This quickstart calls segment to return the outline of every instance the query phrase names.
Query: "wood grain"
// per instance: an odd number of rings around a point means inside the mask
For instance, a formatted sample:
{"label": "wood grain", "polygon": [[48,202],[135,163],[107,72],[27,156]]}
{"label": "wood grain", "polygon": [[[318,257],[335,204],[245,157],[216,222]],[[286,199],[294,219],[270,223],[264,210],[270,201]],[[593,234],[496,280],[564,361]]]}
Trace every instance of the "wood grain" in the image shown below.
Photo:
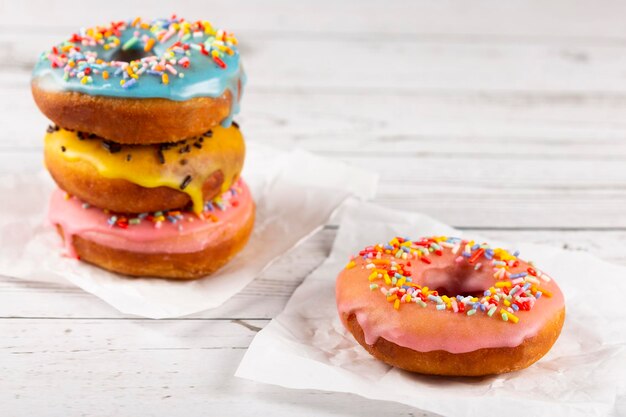
{"label": "wood grain", "polygon": [[[510,93],[521,92],[571,94],[604,92],[609,95],[625,94],[626,86],[622,75],[626,65],[624,54],[626,43],[594,44],[582,44],[576,40],[553,43],[505,43],[487,40],[465,42],[463,38],[446,40],[416,39],[388,39],[379,35],[343,36],[318,36],[295,38],[282,34],[261,37],[251,34],[250,41],[241,35],[241,49],[250,83],[274,91],[312,90],[319,91],[359,91],[392,92],[399,95],[424,91],[442,94],[454,92],[471,91]],[[3,71],[14,70],[29,71],[41,53],[68,37],[67,29],[56,29],[49,32],[26,32],[17,39],[11,31],[0,32],[0,58],[3,62]]]}
{"label": "wood grain", "polygon": [[[547,2],[540,0],[515,0],[504,2],[497,0],[481,0],[470,4],[453,0],[427,1],[388,0],[384,4],[377,0],[348,0],[339,2],[331,0],[302,1],[295,5],[291,0],[270,0],[260,4],[254,0],[236,0],[225,2],[178,1],[174,7],[179,15],[191,18],[207,18],[230,30],[270,33],[358,34],[371,33],[383,35],[462,37],[529,39],[537,42],[564,38],[620,41],[625,33],[622,16],[626,10],[624,3],[618,0],[598,1],[590,0],[576,1],[558,0]],[[34,0],[27,2],[0,2],[0,15],[12,17],[1,21],[0,28],[6,31],[25,27],[36,32],[54,27],[74,31],[77,25],[94,24],[137,15],[148,17],[169,16],[172,12],[172,5],[141,1],[131,3],[119,0],[91,4],[87,7],[79,7],[71,0],[56,0],[52,14],[47,0]]]}
{"label": "wood grain", "polygon": [[3,335],[3,359],[0,363],[0,402],[5,410],[22,411],[27,408],[29,414],[50,416],[85,415],[111,416],[128,415],[179,415],[183,409],[186,416],[203,416],[219,410],[219,416],[264,415],[310,416],[313,409],[316,415],[374,416],[389,412],[399,415],[423,415],[406,406],[369,401],[349,395],[323,393],[314,391],[293,391],[237,379],[232,376],[255,332],[247,327],[255,324],[222,321],[196,322],[125,320],[121,321],[93,320],[0,320],[0,330]]}

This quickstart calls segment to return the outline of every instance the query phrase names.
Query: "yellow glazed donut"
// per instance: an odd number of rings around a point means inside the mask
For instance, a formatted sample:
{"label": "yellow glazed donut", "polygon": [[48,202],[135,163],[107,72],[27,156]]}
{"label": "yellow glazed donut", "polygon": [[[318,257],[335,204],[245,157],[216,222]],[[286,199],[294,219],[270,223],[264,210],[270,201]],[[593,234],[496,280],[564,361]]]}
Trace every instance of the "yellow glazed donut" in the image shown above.
{"label": "yellow glazed donut", "polygon": [[244,162],[245,148],[243,137],[234,123],[229,129],[218,126],[202,135],[175,143],[152,145],[122,145],[87,134],[51,127],[45,137],[44,152],[46,167],[59,186],[69,193],[92,205],[117,212],[138,213],[183,208],[191,203],[196,213],[201,213],[204,203],[227,191],[238,179]]}

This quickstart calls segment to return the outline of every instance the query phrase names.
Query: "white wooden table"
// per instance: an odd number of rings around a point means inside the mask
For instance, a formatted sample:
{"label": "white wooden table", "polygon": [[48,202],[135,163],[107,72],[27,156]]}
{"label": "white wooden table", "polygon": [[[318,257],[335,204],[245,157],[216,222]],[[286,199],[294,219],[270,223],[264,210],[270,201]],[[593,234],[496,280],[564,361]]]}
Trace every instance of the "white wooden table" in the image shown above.
{"label": "white wooden table", "polygon": [[[382,181],[376,200],[381,205],[424,212],[462,229],[501,239],[547,243],[587,252],[626,265],[626,31],[624,2],[513,1],[313,1],[266,0],[241,2],[201,1],[176,5],[179,15],[210,19],[238,33],[249,79],[239,120],[247,139],[285,148],[298,147],[380,172]],[[233,415],[309,416],[314,415],[423,415],[408,406],[366,400],[355,396],[314,391],[294,391],[237,379],[232,376],[255,333],[279,313],[297,285],[328,254],[336,229],[328,227],[282,259],[222,307],[186,318],[157,321],[125,316],[94,297],[70,286],[26,282],[0,276],[0,415],[72,416]],[[29,72],[38,53],[80,26],[126,17],[169,15],[173,10],[149,1],[74,2],[44,0],[13,2],[0,0],[0,174],[41,169],[42,138],[47,122],[33,104],[29,90]]]}

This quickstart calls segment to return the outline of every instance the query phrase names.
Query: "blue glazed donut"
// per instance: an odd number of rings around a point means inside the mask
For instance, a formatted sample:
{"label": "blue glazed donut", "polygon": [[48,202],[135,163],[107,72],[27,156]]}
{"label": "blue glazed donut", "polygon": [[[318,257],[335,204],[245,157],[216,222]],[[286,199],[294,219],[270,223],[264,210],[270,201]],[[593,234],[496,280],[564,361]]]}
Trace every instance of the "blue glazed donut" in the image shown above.
{"label": "blue glazed donut", "polygon": [[[236,37],[222,29],[217,30],[207,21],[192,22],[173,16],[169,19],[158,19],[148,22],[138,19],[82,29],[67,40],[42,53],[33,71],[32,86],[35,99],[41,110],[56,123],[64,127],[92,132],[106,138],[126,143],[155,143],[180,139],[202,133],[218,123],[228,128],[239,109],[239,103],[246,77],[241,65]],[[106,124],[117,123],[115,131],[106,128]],[[120,117],[128,127],[128,129],[118,126]],[[146,127],[147,132],[137,131],[150,123],[154,128]],[[218,114],[221,120],[214,120]]]}

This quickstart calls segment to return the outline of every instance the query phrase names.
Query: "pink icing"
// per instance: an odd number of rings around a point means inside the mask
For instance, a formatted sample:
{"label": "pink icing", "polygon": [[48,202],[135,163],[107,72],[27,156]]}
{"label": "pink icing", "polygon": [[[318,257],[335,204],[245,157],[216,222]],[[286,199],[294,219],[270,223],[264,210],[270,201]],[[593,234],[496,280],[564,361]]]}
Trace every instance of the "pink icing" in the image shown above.
{"label": "pink icing", "polygon": [[[360,257],[354,260],[357,266],[341,272],[337,278],[336,292],[339,315],[345,318],[353,314],[363,329],[366,342],[371,346],[381,337],[396,344],[420,352],[442,350],[452,353],[463,353],[485,348],[516,347],[526,339],[532,337],[565,306],[563,296],[555,281],[541,282],[541,287],[552,293],[552,297],[542,296],[530,311],[520,311],[515,314],[520,318],[517,324],[501,321],[497,313],[492,318],[483,313],[471,316],[446,310],[439,312],[431,302],[425,308],[413,303],[403,304],[397,311],[379,290],[370,291],[368,278],[370,270],[365,269],[366,262]],[[484,267],[477,271],[470,264],[454,262],[457,256],[445,250],[442,256],[433,255],[429,257],[433,264],[426,264],[414,259],[408,268],[415,283],[432,289],[445,288],[448,296],[477,292],[481,293],[496,283],[492,268]],[[520,260],[519,266],[511,268],[511,273],[526,271],[529,265]],[[388,254],[382,257],[397,261]]]}
{"label": "pink icing", "polygon": [[226,209],[222,211],[216,207],[205,220],[192,213],[182,212],[183,218],[174,224],[166,220],[157,228],[154,223],[146,220],[136,225],[131,225],[126,229],[110,226],[107,222],[110,215],[95,207],[83,208],[81,201],[74,197],[68,199],[62,190],[56,189],[52,194],[48,214],[50,224],[62,226],[65,246],[69,256],[76,257],[72,242],[74,236],[79,236],[102,245],[128,251],[144,253],[188,253],[201,251],[216,239],[233,234],[245,224],[253,213],[254,205],[247,185],[241,180],[238,184],[238,192],[229,196]]}

